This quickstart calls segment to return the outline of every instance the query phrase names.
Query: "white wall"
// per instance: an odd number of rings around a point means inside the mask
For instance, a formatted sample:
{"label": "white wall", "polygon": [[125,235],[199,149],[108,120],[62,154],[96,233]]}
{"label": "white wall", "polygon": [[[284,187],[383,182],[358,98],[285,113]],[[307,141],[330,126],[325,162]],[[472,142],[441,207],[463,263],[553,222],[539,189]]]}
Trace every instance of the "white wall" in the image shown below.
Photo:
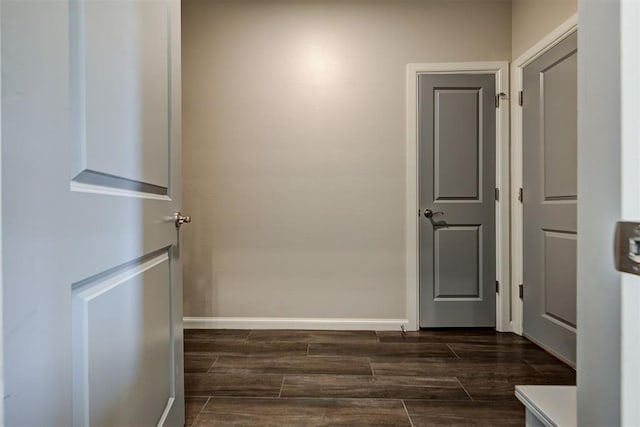
{"label": "white wall", "polygon": [[613,269],[613,236],[616,222],[621,218],[621,158],[620,11],[619,0],[579,0],[578,85],[579,100],[578,109],[578,189],[578,303],[578,346],[577,374],[578,394],[578,424],[586,426],[620,426],[621,379],[620,362],[621,329],[620,314],[621,285],[620,274]]}
{"label": "white wall", "polygon": [[470,0],[344,1],[252,0],[231,1],[185,0],[183,9],[184,161],[184,208],[195,220],[183,233],[185,269],[185,316],[222,317],[405,318],[405,65],[413,62],[478,61],[506,60],[511,56],[511,2],[507,0]]}
{"label": "white wall", "polygon": [[512,7],[512,58],[516,59],[528,49],[533,46],[545,36],[577,12],[577,0],[513,0]]}

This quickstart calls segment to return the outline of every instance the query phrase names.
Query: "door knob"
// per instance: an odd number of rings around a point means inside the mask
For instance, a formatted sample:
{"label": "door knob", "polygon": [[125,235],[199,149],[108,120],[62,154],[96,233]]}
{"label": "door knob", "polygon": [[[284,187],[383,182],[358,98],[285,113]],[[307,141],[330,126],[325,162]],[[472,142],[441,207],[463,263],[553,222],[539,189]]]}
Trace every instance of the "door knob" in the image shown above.
{"label": "door knob", "polygon": [[425,217],[430,219],[437,216],[444,215],[444,212],[442,211],[437,211],[435,212],[428,208],[424,210],[424,215]]}
{"label": "door knob", "polygon": [[182,213],[177,211],[174,215],[175,223],[176,228],[180,228],[183,224],[187,223],[191,223],[191,217],[189,216],[182,215]]}

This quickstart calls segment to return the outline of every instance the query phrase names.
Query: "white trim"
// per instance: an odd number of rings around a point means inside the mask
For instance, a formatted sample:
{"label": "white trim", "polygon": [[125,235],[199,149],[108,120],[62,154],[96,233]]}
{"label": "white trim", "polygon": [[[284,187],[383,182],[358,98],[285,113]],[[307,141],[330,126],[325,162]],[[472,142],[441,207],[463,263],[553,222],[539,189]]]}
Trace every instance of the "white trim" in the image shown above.
{"label": "white trim", "polygon": [[[417,127],[417,75],[422,74],[496,74],[496,93],[509,93],[509,63],[505,61],[495,62],[449,63],[415,63],[407,65],[406,108],[406,236],[406,303],[409,328],[413,330],[419,329],[418,226],[418,169],[417,146],[418,142]],[[509,196],[509,106],[508,97],[504,96],[496,113],[496,184],[500,194],[500,200],[496,202],[496,279],[502,284],[503,288],[496,296],[496,330],[501,331],[509,331],[509,293],[504,290],[505,284],[509,282],[510,275]]]}
{"label": "white trim", "polygon": [[[638,25],[640,16],[640,2],[621,2],[621,113],[622,117],[621,124],[621,161],[622,169],[621,178],[622,220],[637,222],[640,218],[640,195],[637,177],[637,163],[640,156],[640,124],[638,120],[640,113],[640,83],[638,79],[640,71],[640,54],[637,49],[640,38],[640,29]],[[640,277],[629,274],[621,274],[621,354],[620,367],[621,389],[621,425],[631,426],[640,424],[640,405],[638,405],[638,385],[640,381],[640,362],[638,358],[640,351],[640,312],[637,307],[640,302]]]}
{"label": "white trim", "polygon": [[152,200],[169,201],[173,200],[169,196],[143,192],[96,185],[92,184],[80,183],[75,181],[71,181],[70,186],[70,191],[75,192],[91,193],[93,194],[115,196],[138,198],[148,199]]}
{"label": "white trim", "polygon": [[[510,324],[510,330],[521,335],[523,331],[523,304],[519,296],[518,287],[523,281],[523,212],[522,205],[518,199],[518,193],[523,181],[522,142],[522,110],[516,101],[511,104],[511,198],[511,234],[512,238],[511,245],[511,296],[512,318]],[[548,51],[577,30],[578,19],[576,14],[566,21],[519,57],[513,62],[511,79],[512,85],[511,99],[517,100],[523,85],[523,68]]]}
{"label": "white trim", "polygon": [[[2,114],[1,101],[0,103],[0,331],[4,331],[3,321],[4,317],[3,308],[4,304],[3,299],[3,250],[2,252],[3,244],[2,242],[3,238],[2,205],[2,199],[1,195],[4,194],[4,188],[2,185],[2,177],[1,167],[2,161],[2,123],[3,119]],[[0,341],[0,396],[4,396],[4,337]],[[5,426],[4,407],[4,398],[0,403],[0,426]],[[1,54],[0,57],[0,75],[2,75],[2,67]],[[0,94],[2,91],[2,82],[0,77]],[[2,3],[0,1],[0,19],[1,17]],[[0,46],[1,44],[1,31],[0,29]]]}
{"label": "white trim", "polygon": [[184,329],[286,329],[309,330],[361,330],[384,331],[400,331],[402,327],[408,328],[409,323],[408,319],[378,319],[336,318],[275,318],[267,317],[263,318],[255,317],[183,317]]}
{"label": "white trim", "polygon": [[[577,426],[577,386],[531,385],[520,385],[515,387],[515,396],[525,407],[527,411],[527,416],[526,425],[543,425],[547,427],[556,427],[561,426],[566,427]],[[538,423],[529,423],[529,416],[533,416]]]}

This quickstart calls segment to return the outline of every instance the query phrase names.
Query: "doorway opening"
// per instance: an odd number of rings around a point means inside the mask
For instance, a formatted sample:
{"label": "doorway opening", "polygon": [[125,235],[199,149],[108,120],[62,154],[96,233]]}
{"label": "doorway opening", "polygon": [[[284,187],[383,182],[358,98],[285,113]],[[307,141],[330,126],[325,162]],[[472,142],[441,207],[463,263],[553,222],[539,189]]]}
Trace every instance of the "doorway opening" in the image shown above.
{"label": "doorway opening", "polygon": [[[495,142],[494,157],[491,162],[495,171],[495,186],[491,194],[478,195],[476,199],[480,200],[490,198],[495,201],[495,258],[495,285],[491,283],[491,289],[495,289],[495,326],[497,331],[512,331],[510,303],[511,291],[508,285],[510,275],[509,252],[509,109],[507,93],[509,93],[508,62],[443,63],[409,64],[407,68],[407,142],[406,151],[407,159],[406,232],[407,274],[407,317],[411,328],[419,329],[422,324],[420,318],[420,228],[424,213],[420,208],[420,160],[419,79],[423,76],[493,76],[493,88],[495,92],[490,94],[491,108],[495,108]],[[469,229],[459,230],[469,236],[478,235],[478,226],[473,230]],[[486,293],[488,283],[483,283],[482,299],[493,298]],[[442,89],[451,89],[450,84],[443,84]],[[481,250],[478,246],[475,254],[480,254]],[[486,92],[482,96],[486,100]]]}

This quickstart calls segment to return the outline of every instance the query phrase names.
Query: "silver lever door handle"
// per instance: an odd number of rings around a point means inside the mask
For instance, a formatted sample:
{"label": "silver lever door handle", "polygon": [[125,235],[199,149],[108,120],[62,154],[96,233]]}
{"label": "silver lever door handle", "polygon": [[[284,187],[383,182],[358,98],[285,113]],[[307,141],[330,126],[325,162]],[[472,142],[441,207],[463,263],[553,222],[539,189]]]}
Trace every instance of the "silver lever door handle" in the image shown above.
{"label": "silver lever door handle", "polygon": [[442,211],[437,211],[435,212],[428,208],[424,210],[424,215],[425,217],[430,219],[437,216],[444,215],[444,212]]}
{"label": "silver lever door handle", "polygon": [[191,223],[191,217],[189,216],[182,215],[182,213],[177,211],[174,215],[175,223],[176,228],[180,228],[183,224],[187,223]]}

